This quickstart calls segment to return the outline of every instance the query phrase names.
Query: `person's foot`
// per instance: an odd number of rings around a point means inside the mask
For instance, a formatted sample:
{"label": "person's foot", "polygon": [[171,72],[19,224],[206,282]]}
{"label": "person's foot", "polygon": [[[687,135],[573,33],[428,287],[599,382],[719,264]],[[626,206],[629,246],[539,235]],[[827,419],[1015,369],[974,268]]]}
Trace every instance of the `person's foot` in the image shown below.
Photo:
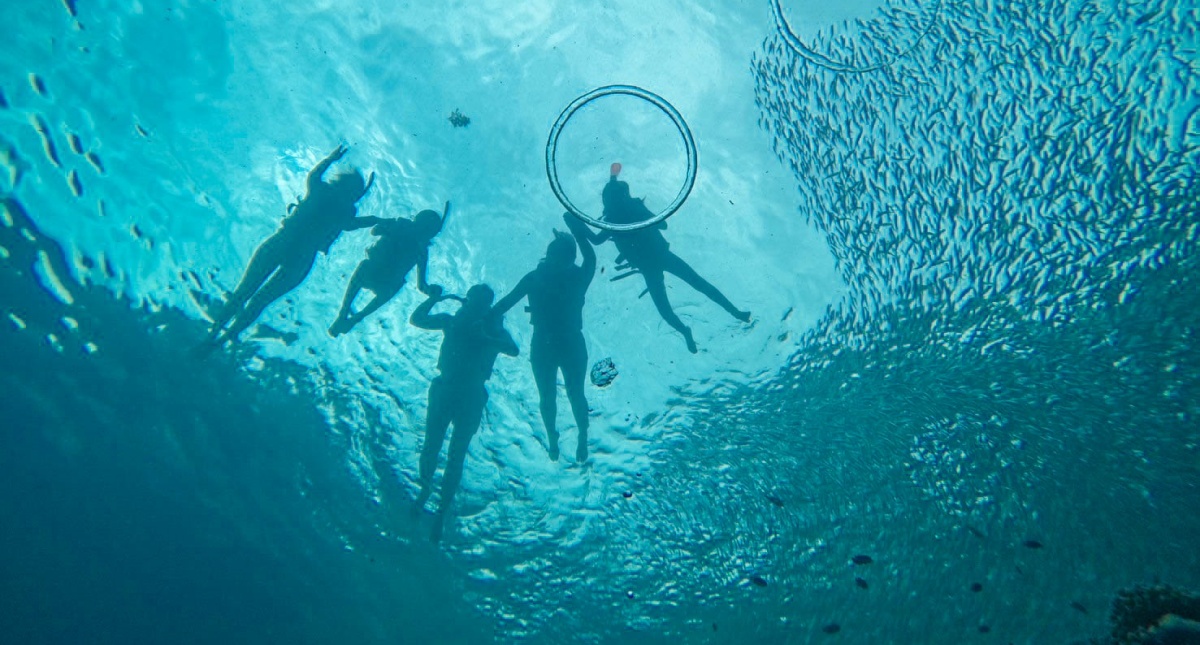
{"label": "person's foot", "polygon": [[579,445],[577,446],[576,459],[579,464],[585,463],[588,459],[588,449],[586,441],[580,441]]}
{"label": "person's foot", "polygon": [[740,321],[744,323],[749,323],[752,314],[748,311],[736,310],[731,312],[734,317]]}
{"label": "person's foot", "polygon": [[685,328],[683,333],[687,345],[688,351],[694,354],[698,353],[698,349],[695,342],[690,328]]}
{"label": "person's foot", "polygon": [[559,447],[558,442],[559,436],[556,431],[548,431],[549,451],[549,456],[552,461],[558,461],[559,457]]}
{"label": "person's foot", "polygon": [[328,333],[331,337],[336,338],[347,330],[345,330],[346,319],[342,318],[334,322],[328,329]]}
{"label": "person's foot", "polygon": [[412,509],[412,515],[416,516],[420,514],[431,495],[431,488],[423,486],[418,496],[414,502]]}

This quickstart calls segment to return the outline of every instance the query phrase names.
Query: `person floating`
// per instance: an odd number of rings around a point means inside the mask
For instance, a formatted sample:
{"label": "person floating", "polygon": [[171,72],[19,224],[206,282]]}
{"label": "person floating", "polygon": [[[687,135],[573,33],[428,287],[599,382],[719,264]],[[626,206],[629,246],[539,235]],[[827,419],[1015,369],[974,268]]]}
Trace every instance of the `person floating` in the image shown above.
{"label": "person floating", "polygon": [[294,206],[277,231],[257,248],[239,284],[214,319],[209,336],[210,345],[218,345],[228,340],[234,340],[259,317],[269,305],[301,284],[311,270],[318,252],[328,253],[332,245],[343,231],[360,229],[381,223],[381,219],[373,217],[357,217],[356,204],[369,190],[374,180],[374,173],[368,182],[357,169],[339,173],[326,183],[322,177],[332,164],[342,158],[348,149],[340,145],[335,151],[316,165],[307,176],[307,195]]}
{"label": "person floating", "polygon": [[[533,332],[530,355],[535,381],[540,397],[540,412],[547,434],[550,458],[557,461],[559,452],[556,424],[557,404],[557,375],[562,372],[567,394],[579,432],[576,454],[578,463],[587,461],[588,408],[584,388],[588,357],[582,330],[582,312],[586,293],[595,273],[596,255],[588,239],[589,231],[581,221],[568,213],[563,216],[575,239],[557,230],[540,264],[523,277],[514,289],[494,306],[496,314],[503,314],[522,299],[527,297]],[[576,244],[583,254],[582,266],[575,264]]]}
{"label": "person floating", "polygon": [[438,459],[449,425],[454,426],[443,476],[440,502],[431,536],[435,542],[440,538],[445,520],[462,477],[468,445],[479,427],[488,398],[485,382],[490,378],[498,354],[517,356],[519,351],[515,341],[503,326],[503,318],[493,312],[494,291],[484,283],[471,287],[456,314],[431,314],[432,308],[440,301],[454,296],[443,296],[441,286],[429,285],[429,297],[411,314],[410,321],[417,328],[442,331],[444,335],[438,359],[439,376],[434,378],[429,388],[425,437],[419,464],[420,492],[416,501],[416,509],[422,508],[432,494],[432,482]]}
{"label": "person floating", "polygon": [[[441,230],[450,207],[447,201],[442,217],[432,210],[422,210],[411,220],[400,218],[383,220],[372,229],[372,234],[380,238],[367,252],[367,256],[356,269],[348,285],[341,309],[328,331],[333,338],[348,331],[395,296],[403,286],[411,269],[416,266],[418,287],[422,293],[430,293],[427,278],[428,249],[433,239]],[[361,289],[368,289],[374,294],[373,299],[357,312],[352,311],[354,302]]]}
{"label": "person floating", "polygon": [[[689,351],[696,354],[697,348],[691,331],[673,311],[665,289],[664,272],[672,273],[719,305],[739,321],[750,322],[750,312],[738,309],[714,286],[700,276],[693,268],[671,251],[661,231],[666,229],[665,221],[652,226],[629,231],[604,231],[596,233],[589,230],[589,240],[595,245],[611,239],[618,249],[618,268],[628,268],[632,271],[612,279],[619,279],[637,272],[642,274],[649,294],[663,319],[684,337]],[[603,208],[602,220],[616,224],[630,224],[650,220],[654,215],[645,205],[643,199],[632,198],[628,184],[618,179],[621,168],[620,164],[613,163],[609,179],[602,192]]]}

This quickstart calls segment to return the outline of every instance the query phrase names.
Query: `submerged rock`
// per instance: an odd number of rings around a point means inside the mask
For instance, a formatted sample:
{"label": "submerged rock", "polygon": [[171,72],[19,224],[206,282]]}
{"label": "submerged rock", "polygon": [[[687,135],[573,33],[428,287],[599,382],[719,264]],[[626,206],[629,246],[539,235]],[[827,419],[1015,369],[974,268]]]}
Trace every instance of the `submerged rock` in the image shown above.
{"label": "submerged rock", "polygon": [[605,387],[611,384],[613,380],[617,377],[618,372],[611,358],[604,358],[593,365],[590,372],[590,377],[593,384],[598,387]]}

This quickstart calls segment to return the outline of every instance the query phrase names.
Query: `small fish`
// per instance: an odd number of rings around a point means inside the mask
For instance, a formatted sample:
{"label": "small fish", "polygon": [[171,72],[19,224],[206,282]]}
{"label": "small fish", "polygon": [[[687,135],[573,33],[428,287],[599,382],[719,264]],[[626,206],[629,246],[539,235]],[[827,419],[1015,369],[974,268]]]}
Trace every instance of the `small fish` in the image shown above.
{"label": "small fish", "polygon": [[973,526],[967,525],[966,527],[969,532],[976,537],[981,539],[985,539],[986,535],[981,531]]}
{"label": "small fish", "polygon": [[1086,607],[1081,603],[1077,601],[1073,601],[1069,604],[1072,608],[1084,614],[1088,614],[1089,613]]}
{"label": "small fish", "polygon": [[107,173],[100,158],[96,153],[89,151],[84,155],[88,162],[92,164],[99,174],[103,175]]}
{"label": "small fish", "polygon": [[140,136],[148,138],[150,134],[139,124],[135,124],[135,130]]}
{"label": "small fish", "polygon": [[766,494],[765,498],[774,505],[783,508],[784,504],[783,500],[777,496],[773,494]]}
{"label": "small fish", "polygon": [[983,587],[981,583],[975,582],[970,585],[970,590],[973,592],[978,593],[982,591]]}
{"label": "small fish", "polygon": [[860,577],[856,577],[855,582],[856,586],[861,589],[868,589],[868,582],[864,579]]}
{"label": "small fish", "polygon": [[44,81],[37,75],[32,73],[29,76],[31,86],[37,94],[44,97],[48,95]]}
{"label": "small fish", "polygon": [[1042,543],[1036,540],[1029,539],[1024,541],[1023,544],[1026,547],[1032,549],[1040,549],[1044,546]]}
{"label": "small fish", "polygon": [[82,142],[76,134],[72,133],[67,133],[67,138],[70,149],[76,154],[83,154],[83,149]]}
{"label": "small fish", "polygon": [[985,624],[980,624],[977,630],[981,633],[989,633],[991,630],[990,626],[989,626]]}
{"label": "small fish", "polygon": [[35,115],[31,117],[32,124],[42,138],[44,152],[53,165],[60,168],[62,165],[58,155],[56,147],[50,135],[48,126],[42,117]]}
{"label": "small fish", "polygon": [[853,556],[852,561],[855,565],[865,565],[873,563],[873,559],[869,556],[860,554]]}
{"label": "small fish", "polygon": [[72,18],[77,16],[76,4],[76,0],[63,0],[63,3]]}
{"label": "small fish", "polygon": [[754,575],[749,579],[756,585],[761,587],[765,587],[769,584],[764,578],[758,575]]}
{"label": "small fish", "polygon": [[0,89],[0,109],[7,109],[9,106],[2,89]]}
{"label": "small fish", "polygon": [[835,623],[829,623],[822,627],[822,631],[827,634],[831,634],[838,633],[841,629],[839,624]]}
{"label": "small fish", "polygon": [[75,197],[81,197],[83,192],[83,187],[78,175],[73,168],[69,173],[67,179],[70,188]]}
{"label": "small fish", "polygon": [[464,115],[456,108],[449,118],[450,123],[456,128],[467,127],[471,122],[470,118]]}

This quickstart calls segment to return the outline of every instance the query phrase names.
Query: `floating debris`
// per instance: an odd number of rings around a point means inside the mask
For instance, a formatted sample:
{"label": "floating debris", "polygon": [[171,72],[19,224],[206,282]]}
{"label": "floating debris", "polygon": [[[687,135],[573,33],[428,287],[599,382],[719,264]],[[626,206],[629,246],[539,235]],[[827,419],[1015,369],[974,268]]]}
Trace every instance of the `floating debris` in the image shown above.
{"label": "floating debris", "polygon": [[624,498],[628,499],[632,497],[634,492],[627,490],[622,493],[622,494]]}
{"label": "floating debris", "polygon": [[856,577],[855,582],[856,586],[861,589],[868,589],[869,586],[867,581],[860,577]]}
{"label": "floating debris", "polygon": [[1024,546],[1031,549],[1039,549],[1043,548],[1043,544],[1039,541],[1030,539],[1031,540],[1025,540],[1023,543]]}
{"label": "floating debris", "polygon": [[750,578],[751,582],[757,586],[762,587],[768,586],[768,581],[759,575],[755,575]]}
{"label": "floating debris", "polygon": [[595,363],[592,367],[590,373],[591,382],[598,387],[606,387],[612,383],[619,374],[611,358],[605,358]]}
{"label": "floating debris", "polygon": [[44,81],[37,75],[30,72],[29,79],[31,86],[36,93],[45,98],[48,94]]}
{"label": "floating debris", "polygon": [[68,184],[75,197],[81,197],[83,193],[83,187],[76,171],[73,168],[68,174],[67,178]]}
{"label": "floating debris", "polygon": [[855,565],[863,565],[872,564],[873,560],[871,556],[865,555],[860,554],[853,556],[852,561]]}
{"label": "floating debris", "polygon": [[470,118],[464,115],[457,109],[455,109],[448,118],[453,127],[458,128],[467,127],[471,122]]}
{"label": "floating debris", "polygon": [[86,160],[96,169],[98,173],[102,175],[107,174],[99,156],[94,152],[89,151],[84,155]]}

